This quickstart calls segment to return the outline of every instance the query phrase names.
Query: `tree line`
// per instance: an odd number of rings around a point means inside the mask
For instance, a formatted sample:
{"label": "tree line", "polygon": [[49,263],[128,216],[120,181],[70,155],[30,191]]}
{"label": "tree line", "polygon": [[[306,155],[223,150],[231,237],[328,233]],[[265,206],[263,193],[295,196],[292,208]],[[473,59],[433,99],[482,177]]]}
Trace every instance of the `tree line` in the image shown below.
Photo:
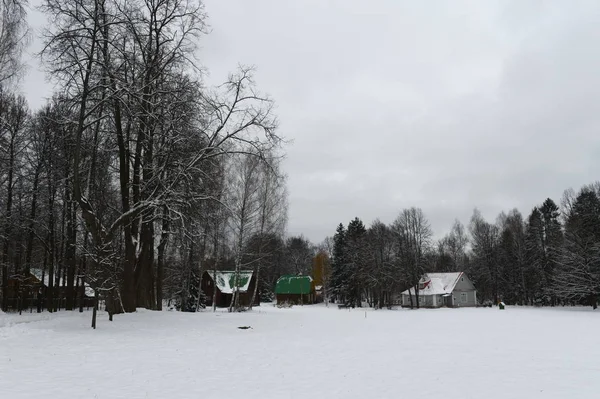
{"label": "tree line", "polygon": [[[241,66],[217,87],[206,86],[202,78],[204,71],[199,61],[199,41],[205,37],[207,16],[200,1],[180,0],[44,0],[41,10],[51,23],[45,28],[40,59],[55,88],[52,97],[38,110],[30,110],[25,99],[16,94],[27,23],[26,1],[1,2],[2,36],[0,48],[0,223],[2,290],[2,308],[6,310],[21,295],[31,271],[36,268],[49,282],[44,305],[51,311],[60,306],[74,310],[88,286],[105,300],[108,313],[133,312],[139,307],[161,310],[165,301],[174,300],[182,310],[200,305],[197,284],[203,270],[253,268],[258,275],[272,252],[273,241],[283,242],[287,218],[287,179],[280,166],[286,144],[279,132],[272,99],[257,89],[252,68]],[[240,307],[237,299],[233,298],[231,310]],[[9,295],[10,286],[21,289]]]}
{"label": "tree line", "polygon": [[487,221],[476,208],[467,227],[457,220],[447,235],[435,241],[431,227],[422,210],[418,208],[404,209],[390,225],[376,219],[368,229],[359,218],[352,219],[347,225],[340,224],[332,238],[326,239],[324,244],[330,259],[329,295],[333,301],[350,306],[361,306],[365,303],[376,308],[398,304],[400,292],[415,286],[414,306],[418,308],[419,280],[425,272],[465,272],[475,284],[481,304],[503,301],[508,304],[547,306],[571,304],[585,304],[596,308],[600,289],[600,182],[582,187],[577,193],[571,189],[565,191],[559,205],[549,198],[537,206],[525,217],[516,209],[500,213],[494,222]]}

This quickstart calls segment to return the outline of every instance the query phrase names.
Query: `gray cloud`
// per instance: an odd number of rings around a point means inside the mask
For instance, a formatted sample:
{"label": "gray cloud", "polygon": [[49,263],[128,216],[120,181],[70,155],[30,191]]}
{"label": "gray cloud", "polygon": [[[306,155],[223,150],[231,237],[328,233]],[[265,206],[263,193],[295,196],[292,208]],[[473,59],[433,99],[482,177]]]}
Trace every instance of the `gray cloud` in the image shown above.
{"label": "gray cloud", "polygon": [[[277,101],[282,134],[294,140],[285,163],[290,189],[290,234],[304,234],[316,243],[334,232],[336,225],[359,215],[367,223],[377,217],[389,223],[403,207],[421,206],[430,219],[438,236],[446,232],[456,217],[466,223],[476,205],[490,221],[501,211],[517,207],[525,214],[548,196],[558,201],[564,188],[581,186],[598,178],[600,139],[600,50],[600,3],[593,1],[566,2],[478,1],[397,2],[393,1],[279,1],[209,0],[205,2],[212,31],[203,41],[199,58],[210,71],[209,82],[219,82],[239,63],[257,65],[256,82]],[[34,71],[24,89],[33,104],[38,104],[42,77]]]}

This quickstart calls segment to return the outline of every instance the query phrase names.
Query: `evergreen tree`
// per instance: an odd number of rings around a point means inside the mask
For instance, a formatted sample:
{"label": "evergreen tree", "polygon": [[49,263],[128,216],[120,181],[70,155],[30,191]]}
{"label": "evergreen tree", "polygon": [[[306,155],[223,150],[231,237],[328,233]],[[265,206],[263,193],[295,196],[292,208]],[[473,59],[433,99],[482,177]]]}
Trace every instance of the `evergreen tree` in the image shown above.
{"label": "evergreen tree", "polygon": [[597,308],[597,298],[600,293],[600,199],[594,190],[585,187],[579,194],[573,204],[571,211],[566,220],[564,243],[558,257],[558,269],[554,280],[553,293],[569,301],[581,301],[586,300],[592,307]]}
{"label": "evergreen tree", "polygon": [[513,304],[523,304],[525,301],[525,272],[526,262],[525,239],[525,228],[523,219],[521,213],[515,209],[508,214],[503,223],[500,240],[499,257],[501,278],[500,279],[500,290],[504,301]]}
{"label": "evergreen tree", "polygon": [[554,279],[555,269],[558,262],[558,256],[563,243],[563,237],[562,228],[560,220],[560,212],[558,207],[552,199],[547,198],[544,202],[540,209],[542,216],[544,231],[545,249],[543,266],[544,284],[543,290],[545,294],[546,302],[550,301],[551,305],[555,305],[556,299],[552,294],[551,286]]}
{"label": "evergreen tree", "polygon": [[546,261],[546,241],[544,235],[544,224],[542,214],[538,208],[534,207],[528,219],[526,238],[526,245],[527,267],[525,280],[527,295],[527,302],[531,304],[536,303],[541,304],[543,298],[544,276],[544,265]]}
{"label": "evergreen tree", "polygon": [[332,268],[331,283],[331,289],[333,297],[337,302],[345,303],[346,299],[345,295],[348,283],[348,277],[346,271],[346,230],[343,224],[341,222],[337,228],[333,240],[332,260],[331,264]]}
{"label": "evergreen tree", "polygon": [[354,306],[361,307],[367,263],[367,245],[366,235],[367,231],[362,221],[357,217],[348,224],[346,239],[346,245],[348,282],[346,294],[346,297]]}

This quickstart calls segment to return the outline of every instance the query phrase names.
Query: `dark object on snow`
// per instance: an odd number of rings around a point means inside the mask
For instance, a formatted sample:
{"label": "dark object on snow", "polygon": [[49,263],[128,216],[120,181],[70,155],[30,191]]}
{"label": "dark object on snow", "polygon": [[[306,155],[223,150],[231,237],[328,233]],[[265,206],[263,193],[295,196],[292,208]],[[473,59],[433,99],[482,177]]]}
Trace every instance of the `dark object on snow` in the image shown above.
{"label": "dark object on snow", "polygon": [[237,328],[240,329],[244,329],[242,330],[248,329],[252,329],[252,327],[250,326],[241,326]]}
{"label": "dark object on snow", "polygon": [[485,300],[482,305],[483,307],[487,307],[491,308],[493,305],[493,301],[489,300]]}
{"label": "dark object on snow", "polygon": [[500,310],[504,310],[505,309],[505,305],[504,302],[500,302],[499,304],[499,308]]}

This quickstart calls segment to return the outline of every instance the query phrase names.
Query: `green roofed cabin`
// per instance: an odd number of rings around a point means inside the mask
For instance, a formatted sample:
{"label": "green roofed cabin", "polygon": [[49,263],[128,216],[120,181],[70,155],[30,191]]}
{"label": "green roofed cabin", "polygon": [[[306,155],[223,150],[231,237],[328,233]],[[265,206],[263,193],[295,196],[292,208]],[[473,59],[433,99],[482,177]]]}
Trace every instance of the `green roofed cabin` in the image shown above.
{"label": "green roofed cabin", "polygon": [[[213,293],[216,285],[216,307],[229,307],[235,290],[235,271],[217,271],[215,276],[215,271],[205,271],[202,276],[201,286],[206,298],[206,306],[212,306],[213,297]],[[249,306],[255,290],[256,280],[255,276],[252,270],[242,270],[239,275],[238,290],[240,297],[240,302],[241,306]],[[253,302],[253,306],[260,305],[258,291]]]}
{"label": "green roofed cabin", "polygon": [[316,303],[315,285],[313,279],[309,276],[284,275],[278,279],[275,289],[277,304],[289,303],[292,304],[311,304]]}

